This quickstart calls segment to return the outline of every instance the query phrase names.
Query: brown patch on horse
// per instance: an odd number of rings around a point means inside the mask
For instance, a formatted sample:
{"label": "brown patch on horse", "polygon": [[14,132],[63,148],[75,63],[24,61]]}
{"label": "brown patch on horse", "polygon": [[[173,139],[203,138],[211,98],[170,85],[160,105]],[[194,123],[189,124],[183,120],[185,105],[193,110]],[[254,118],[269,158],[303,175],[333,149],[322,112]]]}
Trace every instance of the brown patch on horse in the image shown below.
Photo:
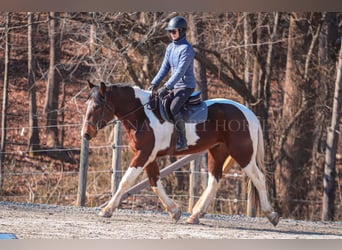
{"label": "brown patch on horse", "polygon": [[237,161],[239,165],[243,168],[250,162],[253,152],[253,146],[249,129],[249,125],[247,120],[245,116],[242,111],[233,105],[229,104],[222,105],[214,104],[209,107],[215,110],[218,112],[209,112],[209,118],[212,122],[211,121],[211,126],[208,130],[213,129],[217,133],[217,137],[220,142],[226,144],[228,154],[225,155],[225,159],[230,155]]}
{"label": "brown patch on horse", "polygon": [[147,174],[149,182],[152,187],[156,187],[157,186],[157,182],[159,179],[159,177],[160,173],[159,168],[156,162],[157,161],[153,161],[146,166],[145,170]]}

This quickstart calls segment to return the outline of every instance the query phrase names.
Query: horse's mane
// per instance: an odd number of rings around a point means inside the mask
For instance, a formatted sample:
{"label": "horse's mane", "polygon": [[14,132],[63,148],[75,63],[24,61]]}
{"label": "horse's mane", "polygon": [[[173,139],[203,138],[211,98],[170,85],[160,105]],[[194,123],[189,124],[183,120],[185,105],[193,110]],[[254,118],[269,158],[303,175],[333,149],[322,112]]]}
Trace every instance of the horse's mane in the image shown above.
{"label": "horse's mane", "polygon": [[[105,83],[107,89],[110,91],[117,89],[123,89],[127,88],[131,89],[135,91],[138,90],[139,93],[142,93],[139,95],[145,99],[148,99],[150,96],[150,91],[145,90],[136,85],[132,83]],[[88,100],[91,96],[93,98],[96,103],[103,103],[105,99],[100,95],[98,94],[98,90],[99,86],[97,85],[92,89],[88,97]]]}
{"label": "horse's mane", "polygon": [[[100,103],[104,101],[103,97],[98,94],[98,91],[99,85],[95,85],[95,87],[91,90],[89,95],[87,99],[89,99],[91,97],[96,101],[94,102]],[[135,87],[135,85],[130,83],[106,83],[104,82],[106,86],[106,88],[110,88],[111,89],[113,87],[126,88],[131,88]]]}
{"label": "horse's mane", "polygon": [[139,87],[132,83],[105,83],[106,85],[106,87],[118,87],[120,88],[129,87],[133,88],[131,87]]}
{"label": "horse's mane", "polygon": [[140,90],[138,91],[145,93],[147,92],[149,93],[151,92],[144,89],[133,83],[110,83],[112,84],[107,84],[105,85],[109,88],[115,87],[122,88],[132,88],[136,90]]}

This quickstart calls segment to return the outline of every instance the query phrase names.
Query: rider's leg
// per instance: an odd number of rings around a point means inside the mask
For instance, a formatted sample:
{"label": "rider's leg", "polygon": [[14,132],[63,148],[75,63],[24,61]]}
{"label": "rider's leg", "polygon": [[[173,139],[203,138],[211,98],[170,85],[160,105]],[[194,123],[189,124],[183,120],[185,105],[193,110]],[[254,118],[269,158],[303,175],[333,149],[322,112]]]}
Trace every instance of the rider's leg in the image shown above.
{"label": "rider's leg", "polygon": [[180,88],[178,89],[174,89],[173,91],[174,97],[172,101],[170,106],[170,110],[173,116],[175,125],[177,132],[177,138],[176,151],[184,150],[188,148],[187,144],[185,126],[185,122],[183,117],[180,111],[183,106],[188,99],[191,95],[194,89],[184,88]]}

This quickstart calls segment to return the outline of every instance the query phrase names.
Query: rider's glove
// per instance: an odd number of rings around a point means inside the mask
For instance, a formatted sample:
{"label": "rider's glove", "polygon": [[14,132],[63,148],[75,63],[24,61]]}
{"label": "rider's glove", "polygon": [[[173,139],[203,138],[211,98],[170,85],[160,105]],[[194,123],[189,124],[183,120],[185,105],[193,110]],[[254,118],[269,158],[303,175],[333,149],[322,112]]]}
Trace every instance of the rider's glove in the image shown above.
{"label": "rider's glove", "polygon": [[165,96],[169,93],[169,89],[167,87],[163,86],[160,90],[159,88],[158,95],[160,99],[163,99],[164,97]]}

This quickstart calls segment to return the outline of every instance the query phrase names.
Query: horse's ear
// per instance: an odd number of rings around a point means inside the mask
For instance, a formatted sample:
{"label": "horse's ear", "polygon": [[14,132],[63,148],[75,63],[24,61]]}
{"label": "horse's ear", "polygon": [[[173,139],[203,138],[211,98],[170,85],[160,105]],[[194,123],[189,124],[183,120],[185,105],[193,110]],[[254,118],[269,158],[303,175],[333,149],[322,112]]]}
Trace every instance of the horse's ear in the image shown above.
{"label": "horse's ear", "polygon": [[104,82],[101,82],[100,84],[99,91],[102,96],[105,96],[106,86]]}
{"label": "horse's ear", "polygon": [[88,87],[91,89],[95,87],[95,85],[88,80],[87,79],[88,85]]}

